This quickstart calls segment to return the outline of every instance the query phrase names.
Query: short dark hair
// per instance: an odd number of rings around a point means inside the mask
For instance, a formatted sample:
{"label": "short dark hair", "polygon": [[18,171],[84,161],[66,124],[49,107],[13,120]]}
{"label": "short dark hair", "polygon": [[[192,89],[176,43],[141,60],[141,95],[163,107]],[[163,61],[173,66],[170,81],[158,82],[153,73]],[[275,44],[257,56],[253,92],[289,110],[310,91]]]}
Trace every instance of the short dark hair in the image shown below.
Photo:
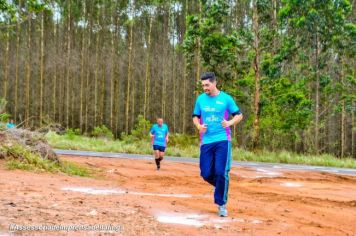
{"label": "short dark hair", "polygon": [[201,75],[201,80],[205,80],[209,79],[210,82],[212,82],[216,81],[216,77],[214,72],[206,72]]}

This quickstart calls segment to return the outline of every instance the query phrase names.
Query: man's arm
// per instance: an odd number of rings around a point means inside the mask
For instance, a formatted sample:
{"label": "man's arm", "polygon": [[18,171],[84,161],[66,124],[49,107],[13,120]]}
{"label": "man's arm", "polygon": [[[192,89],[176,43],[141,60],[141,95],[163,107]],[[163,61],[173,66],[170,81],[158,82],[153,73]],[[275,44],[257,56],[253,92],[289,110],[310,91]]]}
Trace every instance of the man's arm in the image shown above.
{"label": "man's arm", "polygon": [[166,137],[166,141],[168,144],[169,140],[169,132],[167,132]]}
{"label": "man's arm", "polygon": [[154,126],[150,129],[149,134],[151,138],[151,140],[154,136],[154,132],[153,128]]}
{"label": "man's arm", "polygon": [[222,126],[225,128],[238,124],[243,118],[243,116],[241,112],[240,114],[238,114],[234,115],[232,119],[228,121],[224,120],[222,122]]}
{"label": "man's arm", "polygon": [[205,133],[207,128],[205,124],[201,125],[200,122],[200,118],[196,116],[193,116],[193,123],[197,129],[198,129],[200,133]]}

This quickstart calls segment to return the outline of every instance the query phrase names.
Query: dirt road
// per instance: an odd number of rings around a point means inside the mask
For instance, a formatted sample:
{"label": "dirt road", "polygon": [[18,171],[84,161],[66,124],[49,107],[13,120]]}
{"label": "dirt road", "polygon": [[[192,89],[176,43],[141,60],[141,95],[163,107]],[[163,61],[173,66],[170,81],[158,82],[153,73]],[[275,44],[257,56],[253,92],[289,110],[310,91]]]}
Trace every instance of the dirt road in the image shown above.
{"label": "dirt road", "polygon": [[[233,167],[230,173],[230,187],[228,205],[229,217],[221,218],[216,215],[216,207],[213,202],[213,189],[200,178],[198,165],[193,163],[180,163],[163,161],[161,171],[156,171],[152,160],[140,160],[64,156],[60,158],[82,164],[96,169],[96,178],[75,177],[62,174],[34,173],[19,170],[13,171],[6,170],[4,162],[0,160],[0,235],[157,235],[326,235],[356,235],[356,177],[329,173],[259,169]],[[54,231],[9,231],[9,225],[38,227],[45,225],[75,227],[79,225],[91,227],[112,226],[110,230]]]}

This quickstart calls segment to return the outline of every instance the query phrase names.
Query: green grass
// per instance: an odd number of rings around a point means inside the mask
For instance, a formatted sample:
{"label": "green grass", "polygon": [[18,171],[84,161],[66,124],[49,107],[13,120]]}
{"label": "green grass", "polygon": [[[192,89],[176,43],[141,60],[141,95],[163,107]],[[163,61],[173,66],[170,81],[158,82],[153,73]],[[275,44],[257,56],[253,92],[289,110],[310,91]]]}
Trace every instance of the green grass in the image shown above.
{"label": "green grass", "polygon": [[316,155],[300,154],[290,152],[286,151],[273,152],[267,151],[263,151],[256,153],[240,149],[234,148],[232,155],[234,160],[245,161],[265,162],[274,163],[299,164],[307,165],[324,166],[331,167],[352,168],[356,168],[356,159],[348,158],[337,158],[329,154]]}
{"label": "green grass", "polygon": [[67,173],[65,174],[87,177],[91,176],[91,170],[85,167],[66,161],[56,162],[52,160],[46,159],[41,158],[38,154],[33,153],[29,150],[19,145],[15,145],[8,147],[2,147],[3,151],[9,154],[6,160],[6,165],[8,169],[20,169],[29,171],[40,172],[50,172],[54,173],[58,172]]}
{"label": "green grass", "polygon": [[[114,140],[97,138],[93,138],[77,135],[63,135],[61,136],[54,133],[48,133],[46,137],[50,144],[55,148],[60,149],[83,150],[105,152],[130,153],[143,154],[152,154],[152,148],[149,140],[138,140],[132,137],[127,137],[123,140]],[[250,161],[276,163],[301,164],[309,165],[326,166],[349,168],[356,168],[356,159],[348,158],[340,159],[328,154],[318,155],[299,154],[285,151],[273,152],[267,151],[263,151],[256,153],[234,147],[232,151],[233,159],[240,161]],[[185,157],[192,157],[197,158],[199,155],[199,149],[198,142],[193,140],[191,136],[187,136],[188,142],[183,142],[184,135],[175,134],[171,136],[171,141],[168,145],[166,155],[170,156]]]}
{"label": "green grass", "polygon": [[[139,154],[152,154],[152,147],[149,139],[141,140],[137,140],[133,138],[129,138],[123,141],[121,140],[115,140],[89,137],[77,135],[58,135],[52,132],[51,132],[46,135],[46,137],[51,146],[57,149],[82,150],[104,152],[126,153]],[[170,146],[167,150],[166,154],[170,156],[187,157],[198,157],[199,150],[197,145],[182,145],[176,144],[176,146]]]}
{"label": "green grass", "polygon": [[60,170],[62,172],[71,175],[73,175],[85,177],[92,177],[92,170],[89,169],[83,166],[67,161],[61,161]]}

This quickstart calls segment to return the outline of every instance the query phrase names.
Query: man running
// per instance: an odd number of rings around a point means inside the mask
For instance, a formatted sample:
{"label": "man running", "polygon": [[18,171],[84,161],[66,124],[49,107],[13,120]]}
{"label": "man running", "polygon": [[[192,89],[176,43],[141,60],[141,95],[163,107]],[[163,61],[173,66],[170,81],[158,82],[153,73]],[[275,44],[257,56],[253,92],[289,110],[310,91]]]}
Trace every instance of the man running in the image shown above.
{"label": "man running", "polygon": [[159,117],[157,119],[157,123],[153,125],[150,131],[150,136],[152,140],[152,142],[157,170],[160,170],[160,162],[163,160],[166,146],[169,140],[169,133],[168,126],[164,123],[163,122],[163,118]]}
{"label": "man running", "polygon": [[[199,131],[201,139],[200,156],[200,169],[202,178],[215,187],[214,196],[214,201],[218,206],[218,215],[222,217],[227,217],[227,212],[226,206],[229,183],[229,174],[231,163],[231,131],[229,127],[239,123],[243,117],[238,107],[231,96],[224,92],[217,89],[216,85],[217,83],[214,72],[206,72],[201,76],[201,80],[204,91],[196,100],[193,116],[193,123]],[[229,120],[230,113],[233,118]]]}
{"label": "man running", "polygon": [[10,119],[10,120],[6,125],[7,128],[10,129],[14,128],[17,126],[14,124],[14,120],[12,119]]}

